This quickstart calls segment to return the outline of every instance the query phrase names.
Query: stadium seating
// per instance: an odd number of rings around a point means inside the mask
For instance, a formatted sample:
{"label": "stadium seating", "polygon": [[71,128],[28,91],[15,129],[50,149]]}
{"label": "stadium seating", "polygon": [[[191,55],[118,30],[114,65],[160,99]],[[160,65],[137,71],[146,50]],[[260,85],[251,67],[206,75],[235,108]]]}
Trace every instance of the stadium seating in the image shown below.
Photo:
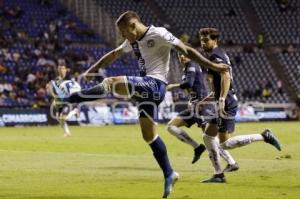
{"label": "stadium seating", "polygon": [[[55,68],[59,59],[63,59],[71,69],[71,75],[76,76],[86,69],[97,59],[107,52],[111,50],[102,38],[89,31],[89,27],[81,21],[69,11],[57,0],[50,1],[30,0],[11,0],[5,1],[0,13],[4,17],[0,17],[0,41],[3,48],[0,49],[0,106],[41,106],[49,104],[49,97],[45,93],[44,89],[47,82],[55,77]],[[222,41],[242,46],[256,44],[254,36],[249,27],[238,0],[229,1],[209,0],[163,0],[165,1],[155,0],[157,4],[166,15],[170,16],[171,22],[192,37],[196,37],[199,28],[210,26],[219,28],[222,32]],[[238,96],[241,102],[255,101],[278,103],[291,101],[284,92],[278,92],[277,84],[278,80],[263,51],[258,49],[249,54],[234,48],[229,48],[228,53],[233,62],[233,73]],[[252,0],[252,3],[266,33],[267,39],[271,44],[289,44],[294,42],[299,31],[297,24],[294,8],[299,9],[299,1],[293,1],[288,11],[279,14],[278,5],[271,0],[262,1]],[[143,21],[147,24],[161,25],[160,21],[153,10],[148,6],[147,1],[137,0],[130,0],[126,1],[114,0],[107,1],[99,0],[98,5],[103,7],[113,18],[117,18],[119,14],[127,10],[135,10],[140,14]],[[127,75],[139,75],[138,66],[133,54],[128,54],[112,64],[106,71],[106,76]],[[299,83],[299,53],[288,53],[277,56],[286,68],[287,75],[294,84],[295,91],[300,92]],[[83,87],[89,87],[96,83],[81,81]],[[14,10],[12,16],[6,14],[10,9]],[[51,28],[55,29],[54,34],[48,33]],[[285,23],[288,18],[292,23]],[[266,87],[270,90],[271,94],[266,91]],[[262,95],[271,95],[266,98]],[[98,43],[100,47],[95,47]]]}
{"label": "stadium seating", "polygon": [[285,74],[291,83],[291,85],[296,93],[300,94],[300,53],[298,52],[295,52],[291,53],[282,53],[278,56],[283,66],[284,66]]}
{"label": "stadium seating", "polygon": [[[63,58],[71,69],[71,75],[77,75],[88,68],[90,65],[85,57],[91,57],[94,61],[106,52],[110,51],[112,48],[81,47],[80,44],[86,44],[90,43],[97,44],[104,44],[104,40],[100,37],[92,34],[86,34],[83,30],[89,29],[87,25],[82,23],[78,18],[64,8],[57,0],[53,1],[47,1],[51,4],[42,5],[39,0],[29,0],[25,1],[19,0],[5,1],[2,11],[3,14],[10,9],[14,11],[19,9],[22,14],[15,16],[5,15],[5,18],[1,18],[0,25],[1,30],[0,35],[5,42],[6,47],[1,49],[0,58],[0,62],[5,72],[0,72],[0,87],[4,88],[0,94],[0,106],[24,106],[47,105],[50,97],[44,94],[46,83],[55,77],[55,70],[58,59]],[[138,73],[137,63],[129,55],[116,62],[107,70],[106,75],[110,76],[124,74],[132,75]],[[49,22],[53,22],[58,25],[57,32],[53,33],[58,36],[53,40],[47,40],[43,33],[47,32],[51,35],[49,32]],[[47,45],[52,45],[57,41],[62,44],[56,49],[49,50]],[[31,73],[34,77],[33,83],[27,82],[27,75]],[[45,64],[39,65],[39,55],[43,55]],[[76,23],[75,28],[67,28],[69,22]],[[82,82],[84,88],[92,85],[94,83]],[[69,46],[70,43],[77,43],[76,47]],[[9,92],[6,87],[14,87]],[[22,38],[19,36],[25,32]]]}
{"label": "stadium seating", "polygon": [[[289,102],[288,96],[284,93],[281,94],[278,92],[277,85],[278,78],[276,76],[274,71],[268,61],[262,49],[252,53],[246,53],[234,50],[228,52],[229,56],[233,59],[233,75],[237,91],[238,97],[241,102],[251,101],[255,101],[271,103],[282,103]],[[271,91],[271,97],[264,97],[263,94],[264,89],[270,87]]]}
{"label": "stadium seating", "polygon": [[[300,1],[289,1],[289,5],[285,9],[281,9],[279,3],[274,0],[250,0],[260,20],[260,22],[264,30],[266,37],[268,43],[275,44],[292,44],[298,42],[300,36],[299,34],[300,30],[299,21],[299,17]],[[276,1],[280,2],[279,0]]]}
{"label": "stadium seating", "polygon": [[115,18],[116,18],[122,13],[129,10],[133,10],[137,12],[141,17],[144,23],[148,25],[152,24],[157,26],[161,25],[159,20],[155,14],[148,6],[143,0],[136,0],[124,1],[114,0],[111,0],[107,1],[97,1],[100,6],[101,6]]}
{"label": "stadium seating", "polygon": [[27,33],[32,37],[37,37],[41,35],[47,29],[50,22],[54,22],[58,26],[58,30],[59,38],[62,39],[66,37],[70,37],[70,41],[75,42],[96,43],[100,43],[104,40],[98,36],[94,34],[88,34],[88,32],[85,32],[89,27],[81,22],[78,18],[69,11],[68,12],[58,0],[48,1],[49,3],[43,5],[39,0],[25,0],[27,1],[19,0],[13,0],[11,1],[5,1],[5,7],[10,8],[21,8],[21,13],[19,18],[11,18],[15,24],[16,28],[21,29]]}
{"label": "stadium seating", "polygon": [[237,0],[230,1],[208,0],[191,0],[187,1],[183,0],[166,0],[162,1],[158,0],[155,0],[158,5],[162,8],[171,19],[173,23],[180,27],[182,32],[185,32],[193,38],[197,37],[197,31],[202,27],[213,27],[217,28],[222,31],[222,40],[225,42],[232,42],[235,44],[251,44],[255,43],[255,38],[248,25],[245,17],[239,5]]}

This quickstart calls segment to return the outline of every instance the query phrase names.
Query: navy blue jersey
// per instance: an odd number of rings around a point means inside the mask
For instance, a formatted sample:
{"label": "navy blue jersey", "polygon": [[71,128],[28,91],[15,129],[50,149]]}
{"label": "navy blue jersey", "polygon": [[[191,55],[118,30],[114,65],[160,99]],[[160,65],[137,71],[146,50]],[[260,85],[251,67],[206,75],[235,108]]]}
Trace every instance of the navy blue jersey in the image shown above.
{"label": "navy blue jersey", "polygon": [[189,92],[190,96],[190,100],[200,99],[200,100],[204,98],[207,94],[207,92],[204,81],[203,74],[201,67],[196,63],[192,61],[191,61],[186,64],[185,63],[184,75],[182,76],[182,80],[180,86],[181,89],[187,89]]}
{"label": "navy blue jersey", "polygon": [[[231,97],[235,98],[235,92],[233,82],[232,70],[230,61],[228,56],[224,50],[218,47],[214,49],[213,49],[209,57],[209,60],[216,63],[223,63],[229,65],[230,67],[229,71],[231,76],[231,81],[229,91],[227,97]],[[208,69],[208,75],[212,75],[213,79],[213,84],[215,95],[215,99],[219,99],[220,95],[221,87],[221,77],[219,72],[214,71],[210,69]]]}

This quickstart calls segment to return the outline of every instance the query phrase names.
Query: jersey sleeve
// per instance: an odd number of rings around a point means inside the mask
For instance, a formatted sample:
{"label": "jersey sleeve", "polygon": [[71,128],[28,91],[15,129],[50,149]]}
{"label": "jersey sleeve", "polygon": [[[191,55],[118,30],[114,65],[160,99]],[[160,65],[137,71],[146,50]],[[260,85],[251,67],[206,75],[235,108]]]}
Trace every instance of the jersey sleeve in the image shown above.
{"label": "jersey sleeve", "polygon": [[132,48],[128,40],[126,39],[118,48],[118,49],[122,49],[122,51],[126,53],[132,51]]}
{"label": "jersey sleeve", "polygon": [[158,38],[160,41],[162,45],[166,46],[171,47],[178,44],[181,41],[177,38],[170,32],[164,28],[159,28],[157,31]]}
{"label": "jersey sleeve", "polygon": [[192,88],[194,84],[196,76],[196,67],[195,65],[190,63],[188,67],[187,66],[186,76],[185,80],[182,81],[180,85],[181,90],[182,89],[185,89]]}
{"label": "jersey sleeve", "polygon": [[228,56],[224,51],[217,48],[214,52],[213,50],[212,56],[211,54],[210,60],[216,63],[223,63],[228,65],[232,65],[231,64],[230,60]]}

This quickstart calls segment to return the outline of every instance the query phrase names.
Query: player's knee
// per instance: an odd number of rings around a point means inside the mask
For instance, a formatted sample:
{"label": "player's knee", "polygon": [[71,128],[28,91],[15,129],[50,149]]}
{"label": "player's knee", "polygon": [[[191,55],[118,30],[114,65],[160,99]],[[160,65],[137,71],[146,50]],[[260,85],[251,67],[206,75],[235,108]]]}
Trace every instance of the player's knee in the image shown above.
{"label": "player's knee", "polygon": [[174,134],[174,125],[173,125],[170,123],[168,123],[166,129],[167,127],[167,131],[171,134]]}
{"label": "player's knee", "polygon": [[116,77],[112,77],[108,78],[109,83],[111,88],[114,92],[119,94],[128,96],[129,93],[128,88],[125,84],[124,79],[124,77],[120,76]]}
{"label": "player's knee", "polygon": [[214,139],[214,137],[209,135],[205,133],[204,132],[203,137],[204,142],[206,140],[210,140]]}
{"label": "player's knee", "polygon": [[169,132],[169,128],[172,126],[174,126],[174,121],[173,123],[174,120],[173,119],[168,122],[166,127]]}
{"label": "player's knee", "polygon": [[116,77],[109,77],[104,79],[108,79],[109,83],[112,84],[118,81],[118,78]]}
{"label": "player's knee", "polygon": [[167,123],[167,127],[171,125],[172,125],[173,121],[174,120],[171,120]]}
{"label": "player's knee", "polygon": [[110,92],[112,87],[113,81],[114,80],[110,77],[108,78],[104,78],[103,82],[102,80],[102,85],[104,86],[105,90]]}
{"label": "player's knee", "polygon": [[124,82],[124,77],[123,76],[119,76],[117,77],[109,77],[104,79],[107,79],[109,81],[110,85],[112,85],[113,87],[113,85],[117,86],[119,84],[123,84]]}
{"label": "player's knee", "polygon": [[176,117],[174,118],[167,123],[167,126],[172,126],[177,127],[186,126],[186,123],[180,118]]}
{"label": "player's knee", "polygon": [[118,78],[116,77],[109,77],[104,79],[107,79],[108,82],[111,86],[117,82],[118,82]]}
{"label": "player's knee", "polygon": [[220,144],[221,148],[225,149],[226,150],[233,148],[230,146],[228,141],[226,141],[221,143]]}

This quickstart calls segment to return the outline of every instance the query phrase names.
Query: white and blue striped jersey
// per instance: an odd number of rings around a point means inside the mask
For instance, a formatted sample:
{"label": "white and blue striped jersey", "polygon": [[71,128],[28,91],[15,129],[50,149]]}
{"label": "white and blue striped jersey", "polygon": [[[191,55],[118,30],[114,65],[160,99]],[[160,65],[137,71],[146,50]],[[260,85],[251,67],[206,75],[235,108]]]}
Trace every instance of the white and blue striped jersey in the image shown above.
{"label": "white and blue striped jersey", "polygon": [[169,69],[170,51],[173,46],[178,44],[180,40],[178,39],[171,33],[162,27],[156,27],[151,25],[140,39],[133,43],[131,43],[126,39],[118,48],[122,48],[123,52],[128,52],[133,51],[137,58],[140,70],[140,76],[149,76],[160,80],[167,83],[167,76]]}

